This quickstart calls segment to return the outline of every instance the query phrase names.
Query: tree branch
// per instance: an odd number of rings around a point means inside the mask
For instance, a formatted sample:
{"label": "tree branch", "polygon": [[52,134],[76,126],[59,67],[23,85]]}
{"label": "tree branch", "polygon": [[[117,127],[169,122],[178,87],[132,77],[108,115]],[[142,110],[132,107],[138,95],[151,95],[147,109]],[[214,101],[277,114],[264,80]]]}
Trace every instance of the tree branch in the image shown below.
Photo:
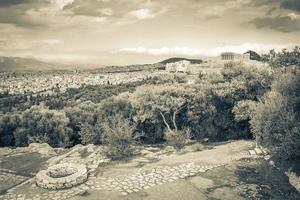
{"label": "tree branch", "polygon": [[172,132],[171,128],[170,127],[165,118],[165,117],[161,111],[159,111],[159,112],[163,119],[163,121],[166,126],[168,130]]}
{"label": "tree branch", "polygon": [[173,113],[173,117],[172,121],[175,129],[177,133],[178,129],[176,122],[176,117],[178,110],[176,109]]}

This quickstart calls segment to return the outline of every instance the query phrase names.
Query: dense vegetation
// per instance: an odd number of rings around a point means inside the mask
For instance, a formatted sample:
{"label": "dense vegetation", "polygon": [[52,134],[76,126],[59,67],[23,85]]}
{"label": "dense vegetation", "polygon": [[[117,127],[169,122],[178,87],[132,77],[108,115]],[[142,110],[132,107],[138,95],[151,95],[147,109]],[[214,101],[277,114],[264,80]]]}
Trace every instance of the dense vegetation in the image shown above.
{"label": "dense vegetation", "polygon": [[[1,97],[1,104],[7,108],[6,102],[12,105],[8,110],[2,109],[6,113],[0,117],[0,132],[1,146],[25,146],[32,142],[46,142],[55,147],[68,147],[79,143],[86,144],[105,144],[111,157],[116,158],[123,157],[131,154],[131,145],[136,142],[151,143],[166,142],[179,149],[183,147],[186,139],[217,141],[222,141],[232,139],[255,139],[259,144],[267,147],[276,155],[283,155],[288,159],[300,159],[300,101],[299,48],[295,48],[292,52],[284,51],[275,56],[273,51],[267,56],[271,65],[232,64],[227,66],[219,73],[214,73],[199,76],[198,81],[194,84],[188,84],[184,76],[166,77],[145,80],[140,82],[120,85],[92,86],[87,86],[54,96],[40,97],[33,97],[29,102],[22,97]],[[5,99],[14,100],[9,103]]]}

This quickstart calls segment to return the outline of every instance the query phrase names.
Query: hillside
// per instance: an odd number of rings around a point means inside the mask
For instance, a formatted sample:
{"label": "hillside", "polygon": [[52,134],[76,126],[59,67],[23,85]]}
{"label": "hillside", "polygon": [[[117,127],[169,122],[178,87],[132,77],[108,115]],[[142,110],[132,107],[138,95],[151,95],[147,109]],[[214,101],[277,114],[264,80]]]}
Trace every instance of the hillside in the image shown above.
{"label": "hillside", "polygon": [[203,61],[200,59],[190,59],[178,57],[173,57],[175,58],[171,58],[161,61],[160,64],[165,64],[172,63],[184,60],[189,61],[193,64],[201,64]]}
{"label": "hillside", "polygon": [[50,63],[43,62],[35,59],[29,58],[9,57],[0,57],[0,71],[27,71],[46,70],[50,70],[61,69],[62,65],[58,65]]}

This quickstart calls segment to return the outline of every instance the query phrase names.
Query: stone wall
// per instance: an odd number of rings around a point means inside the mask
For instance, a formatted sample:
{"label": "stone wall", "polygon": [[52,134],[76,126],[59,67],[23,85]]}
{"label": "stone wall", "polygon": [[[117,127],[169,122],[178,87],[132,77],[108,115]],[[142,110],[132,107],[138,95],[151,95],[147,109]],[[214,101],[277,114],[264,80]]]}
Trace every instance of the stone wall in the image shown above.
{"label": "stone wall", "polygon": [[64,164],[60,164],[49,167],[47,170],[43,170],[39,172],[36,176],[36,184],[41,187],[47,189],[57,190],[60,189],[70,188],[83,183],[87,180],[88,176],[87,172],[87,168],[83,165],[79,165],[68,163],[62,163]]}

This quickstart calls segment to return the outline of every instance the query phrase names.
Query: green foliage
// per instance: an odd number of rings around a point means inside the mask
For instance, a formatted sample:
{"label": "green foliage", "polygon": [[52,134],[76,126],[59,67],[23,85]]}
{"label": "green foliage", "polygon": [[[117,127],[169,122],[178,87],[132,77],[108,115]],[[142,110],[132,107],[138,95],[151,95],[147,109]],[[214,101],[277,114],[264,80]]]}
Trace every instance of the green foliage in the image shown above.
{"label": "green foliage", "polygon": [[30,109],[25,111],[22,115],[22,121],[20,127],[18,127],[14,133],[15,141],[16,146],[25,146],[32,142],[45,142],[49,144],[54,147],[64,147],[70,145],[69,139],[72,133],[71,129],[67,127],[69,120],[66,116],[64,112],[50,110],[44,107],[34,106]]}
{"label": "green foliage", "polygon": [[188,106],[187,110],[188,110],[186,118],[187,118],[187,121],[185,125],[186,126],[190,127],[194,139],[200,140],[204,138],[210,138],[212,139],[216,137],[217,131],[215,128],[214,124],[214,120],[217,113],[217,109],[213,102],[213,96],[210,85],[204,84],[202,84],[197,86],[197,91],[188,104]]}
{"label": "green foliage", "polygon": [[296,45],[292,51],[288,51],[287,49],[283,49],[282,52],[280,52],[276,53],[274,50],[270,51],[270,53],[267,57],[267,59],[272,67],[276,68],[280,68],[284,67],[293,66],[293,65],[298,67],[299,69],[300,65],[300,47],[297,46]]}
{"label": "green foliage", "polygon": [[189,135],[190,135],[190,130],[188,129],[183,129],[185,130],[180,130],[174,131],[166,130],[165,134],[165,138],[168,144],[172,146],[176,149],[178,150],[182,149],[185,145]]}
{"label": "green foliage", "polygon": [[120,115],[125,119],[131,120],[132,113],[134,112],[130,102],[127,99],[120,96],[109,98],[103,101],[99,104],[95,104],[91,103],[87,105],[81,106],[82,111],[81,112],[81,117],[79,136],[80,134],[81,143],[86,144],[100,144],[103,142],[102,139],[103,130],[101,128],[104,122],[108,120],[112,120],[116,115]]}
{"label": "green foliage", "polygon": [[257,98],[261,96],[270,89],[271,83],[274,77],[274,72],[270,67],[259,64],[254,65],[250,64],[232,64],[231,66],[225,67],[222,73],[225,81],[231,85],[224,85],[227,87],[234,90],[235,96],[232,96],[234,100],[243,100],[248,99],[257,100]]}
{"label": "green foliage", "polygon": [[262,59],[260,55],[254,51],[248,50],[250,51],[245,52],[250,54],[250,59],[252,60],[261,61],[261,59]]}
{"label": "green foliage", "polygon": [[66,115],[69,119],[69,122],[68,127],[69,127],[73,130],[73,134],[71,139],[70,137],[71,142],[75,144],[80,143],[86,144],[95,143],[99,143],[100,140],[98,136],[99,134],[99,130],[97,126],[96,128],[96,122],[97,118],[95,113],[98,109],[100,105],[99,104],[95,104],[92,102],[88,101],[78,105],[75,107],[65,109]]}
{"label": "green foliage", "polygon": [[[145,128],[139,132],[143,131],[144,135],[146,141],[158,141],[163,139],[163,129],[164,125],[169,131],[173,130],[178,130],[178,124],[177,116],[183,112],[187,102],[189,95],[193,93],[191,88],[187,87],[177,84],[168,84],[164,85],[159,85],[141,86],[131,95],[129,97],[135,111],[134,120],[136,123],[141,124],[138,128]],[[159,134],[154,135],[150,133],[154,131]],[[153,136],[159,137],[161,138],[148,138]]]}
{"label": "green foliage", "polygon": [[256,106],[256,102],[251,100],[242,100],[244,101],[239,101],[234,107],[232,111],[234,113],[235,119],[237,122],[246,121],[250,120],[252,115],[254,111]]}
{"label": "green foliage", "polygon": [[[241,115],[248,115],[243,110],[247,109],[245,102],[255,101],[270,89],[271,82],[274,77],[273,72],[269,67],[258,65],[259,66],[253,65],[231,63],[222,70],[221,74],[215,73],[210,74],[207,78],[200,82],[200,84],[195,86],[196,88],[195,92],[188,104],[187,120],[186,125],[191,128],[193,137],[198,140],[208,138],[211,140],[221,140],[245,138],[251,138],[251,135],[249,127],[249,118]],[[243,116],[245,119],[241,119]]]}
{"label": "green foliage", "polygon": [[2,116],[0,116],[0,146],[13,146],[14,144],[14,136],[13,134],[17,127],[20,125],[21,119],[19,115],[14,115],[6,114]]}
{"label": "green foliage", "polygon": [[291,159],[300,158],[300,119],[299,121],[300,113],[300,76],[289,73],[283,74],[277,79],[276,79],[272,85],[272,90],[263,97],[261,102],[258,103],[252,118],[250,122],[252,131],[256,135],[258,143],[271,149],[276,154],[280,155],[284,158],[289,158]]}
{"label": "green foliage", "polygon": [[135,126],[127,119],[120,115],[116,115],[106,120],[102,123],[103,137],[103,141],[107,146],[106,152],[107,156],[113,159],[119,159],[127,157],[131,155],[132,155],[134,150],[132,145],[134,144],[133,134],[135,129]]}

